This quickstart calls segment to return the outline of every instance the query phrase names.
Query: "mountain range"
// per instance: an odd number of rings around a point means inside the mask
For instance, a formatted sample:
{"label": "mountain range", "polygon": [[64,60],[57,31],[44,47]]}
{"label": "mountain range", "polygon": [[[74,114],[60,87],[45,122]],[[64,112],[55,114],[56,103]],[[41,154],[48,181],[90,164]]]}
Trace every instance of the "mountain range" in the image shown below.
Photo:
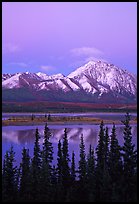
{"label": "mountain range", "polygon": [[2,99],[5,103],[5,101],[42,101],[62,101],[81,102],[104,103],[136,103],[137,87],[137,82],[136,75],[130,73],[126,70],[109,63],[100,61],[89,61],[88,63],[78,68],[67,76],[65,76],[61,73],[49,76],[47,74],[39,72],[37,73],[32,73],[28,72],[11,74],[2,74]]}

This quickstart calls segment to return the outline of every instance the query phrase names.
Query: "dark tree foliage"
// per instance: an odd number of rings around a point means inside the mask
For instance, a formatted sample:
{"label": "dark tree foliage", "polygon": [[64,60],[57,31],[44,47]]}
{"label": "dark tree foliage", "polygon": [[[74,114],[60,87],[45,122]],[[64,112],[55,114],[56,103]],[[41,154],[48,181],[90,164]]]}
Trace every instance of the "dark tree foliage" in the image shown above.
{"label": "dark tree foliage", "polygon": [[71,167],[71,179],[74,184],[75,178],[76,180],[76,176],[75,163],[75,154],[73,150],[72,154],[72,158]]}
{"label": "dark tree foliage", "polygon": [[42,156],[44,157],[45,161],[45,162],[49,164],[49,168],[51,169],[52,168],[51,163],[52,165],[53,155],[53,147],[51,142],[50,141],[51,134],[50,130],[47,125],[47,123],[45,124],[44,133],[44,140],[43,147]]}
{"label": "dark tree foliage", "polygon": [[116,130],[114,122],[113,125],[110,137],[111,138],[110,140],[110,144],[109,161],[109,170],[111,177],[113,183],[117,182],[120,178],[121,174],[123,170],[122,169],[122,165],[121,152],[121,148],[118,141],[116,134]]}
{"label": "dark tree foliage", "polygon": [[105,130],[103,120],[100,125],[100,129],[98,137],[98,144],[96,148],[97,160],[97,165],[96,167],[100,173],[103,171],[104,167],[105,155],[104,156],[105,146],[105,142],[104,144],[105,140],[105,136],[104,133],[105,135]]}
{"label": "dark tree foliage", "polygon": [[13,150],[13,146],[11,146],[10,150],[6,152],[3,164],[2,175],[2,195],[3,201],[8,202],[14,201],[18,196],[17,194],[18,190],[17,179],[17,174],[18,170],[16,166],[14,166],[15,158],[15,152]]}
{"label": "dark tree foliage", "polygon": [[57,176],[55,188],[56,190],[56,194],[55,198],[56,196],[55,200],[57,200],[57,202],[62,202],[65,198],[64,199],[64,194],[63,179],[63,175],[62,177],[63,169],[62,171],[63,167],[63,160],[62,145],[60,139],[58,142],[57,160],[57,165],[56,172]]}
{"label": "dark tree foliage", "polygon": [[31,183],[30,179],[31,175],[30,168],[30,162],[29,149],[23,148],[22,153],[22,161],[20,165],[21,167],[21,171],[20,186],[20,196],[22,201],[30,200],[31,198],[31,193],[30,191],[31,187]]}
{"label": "dark tree foliage", "polygon": [[80,195],[80,197],[78,197],[79,201],[83,201],[82,202],[86,201],[88,194],[87,189],[88,191],[87,186],[87,163],[86,158],[85,147],[83,135],[82,133],[80,140],[80,146],[79,144],[80,150],[79,158],[78,173],[79,182],[78,185],[78,195]]}
{"label": "dark tree foliage", "polygon": [[95,198],[95,163],[94,148],[93,150],[91,145],[90,143],[89,152],[87,158],[87,177],[88,193],[89,195],[88,196],[89,202],[94,202]]}
{"label": "dark tree foliage", "polygon": [[91,145],[90,143],[89,152],[87,158],[87,177],[88,181],[93,181],[94,180],[95,166],[95,162],[94,149],[93,150]]}
{"label": "dark tree foliage", "polygon": [[62,151],[61,142],[59,139],[58,146],[57,160],[57,169],[58,179],[58,183],[61,183],[62,181],[62,159],[63,161],[62,155]]}
{"label": "dark tree foliage", "polygon": [[32,196],[34,200],[38,200],[38,199],[40,192],[40,186],[39,188],[40,184],[41,170],[41,164],[42,160],[41,157],[41,153],[39,141],[40,137],[38,130],[38,128],[36,128],[35,139],[34,147],[34,151],[32,160],[31,165],[31,188]]}
{"label": "dark tree foliage", "polygon": [[52,198],[50,195],[52,190],[52,181],[51,183],[52,177],[52,166],[53,154],[53,150],[52,143],[50,141],[51,133],[46,122],[44,130],[44,140],[43,145],[42,156],[41,173],[41,182],[40,187],[42,196],[44,201],[46,200],[50,202]]}
{"label": "dark tree foliage", "polygon": [[95,195],[96,197],[96,201],[101,202],[103,201],[106,202],[109,200],[111,201],[109,197],[111,189],[111,182],[109,173],[108,168],[108,164],[109,146],[109,142],[108,127],[104,128],[104,125],[103,120],[100,125],[100,129],[99,134],[98,144],[96,148],[97,159],[95,160],[97,161],[96,168],[96,173],[95,171],[96,177],[96,191]]}
{"label": "dark tree foliage", "polygon": [[121,156],[121,148],[118,141],[116,134],[116,130],[114,122],[113,125],[110,137],[110,148],[108,162],[109,173],[111,178],[112,186],[111,185],[112,202],[118,202],[116,201],[120,200],[121,188],[122,188],[121,184],[122,180],[123,168]]}
{"label": "dark tree foliage", "polygon": [[80,142],[80,152],[79,167],[79,172],[78,170],[79,175],[79,179],[82,183],[86,181],[86,160],[85,156],[86,158],[85,151],[85,147],[83,137],[83,135],[81,135]]}
{"label": "dark tree foliage", "polygon": [[69,160],[70,162],[69,156],[68,143],[67,134],[67,130],[65,127],[63,140],[62,153],[62,179],[63,185],[65,189],[70,186],[71,176],[70,178],[70,173]]}
{"label": "dark tree foliage", "polygon": [[103,121],[101,121],[99,134],[98,137],[98,144],[96,148],[96,168],[95,173],[96,181],[95,185],[96,191],[95,196],[95,200],[98,202],[102,201],[103,183],[104,170],[105,158],[104,152],[105,146],[104,142],[105,140],[105,135],[104,137],[105,131],[104,125]]}
{"label": "dark tree foliage", "polygon": [[52,166],[53,156],[53,149],[51,141],[50,143],[51,133],[46,123],[44,130],[44,138],[41,151],[39,140],[40,138],[38,130],[36,128],[35,139],[33,156],[30,160],[29,149],[23,148],[22,152],[22,160],[18,169],[15,165],[14,167],[15,154],[12,146],[10,150],[6,152],[3,163],[2,176],[2,197],[4,202],[72,202],[137,202],[137,153],[133,144],[132,143],[132,138],[129,113],[127,114],[123,122],[124,126],[124,145],[121,147],[118,143],[115,124],[114,123],[109,137],[108,127],[104,128],[103,120],[100,125],[100,129],[98,137],[98,143],[96,149],[93,149],[91,144],[86,158],[84,139],[82,134],[81,136],[80,143],[80,151],[78,167],[78,171],[76,171],[75,164],[75,154],[73,150],[71,157],[71,164],[69,157],[68,142],[67,135],[68,137],[67,129],[65,129],[62,141],[58,140],[57,162],[57,166]]}
{"label": "dark tree foliage", "polygon": [[124,121],[122,121],[124,125],[124,142],[123,151],[124,167],[124,173],[127,178],[134,174],[136,172],[136,168],[134,167],[136,167],[137,157],[137,151],[135,150],[135,146],[136,145],[132,144],[132,136],[130,122],[130,116],[128,112],[126,115],[126,117]]}
{"label": "dark tree foliage", "polygon": [[104,160],[105,168],[109,167],[108,166],[108,162],[109,152],[109,140],[108,127],[106,127],[104,137],[104,158],[105,162]]}
{"label": "dark tree foliage", "polygon": [[[137,152],[135,149],[135,145],[132,144],[132,136],[130,122],[130,117],[129,113],[126,113],[125,120],[121,122],[124,124],[124,133],[123,131],[124,137],[123,154],[123,165],[124,175],[125,191],[124,195],[125,199],[125,202],[130,201],[135,201],[137,200],[136,195],[136,188],[135,188],[137,184],[136,185],[137,163]],[[129,195],[129,192],[133,192],[131,193]],[[133,190],[134,188],[134,192]]]}

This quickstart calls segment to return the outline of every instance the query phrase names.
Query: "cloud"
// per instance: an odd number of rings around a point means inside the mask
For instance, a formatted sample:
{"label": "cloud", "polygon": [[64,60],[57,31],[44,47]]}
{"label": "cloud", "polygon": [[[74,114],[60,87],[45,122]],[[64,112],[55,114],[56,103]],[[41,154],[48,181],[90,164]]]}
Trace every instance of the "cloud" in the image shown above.
{"label": "cloud", "polygon": [[8,44],[4,44],[3,47],[3,51],[4,55],[6,53],[13,53],[17,52],[21,50],[19,47],[20,46],[12,43],[6,43]]}
{"label": "cloud", "polygon": [[103,52],[100,50],[96,48],[92,47],[81,47],[79,48],[74,48],[70,50],[70,52],[72,56],[73,58],[74,56],[73,61],[75,62],[71,63],[75,65],[73,66],[78,65],[83,65],[83,64],[88,62],[91,61],[103,61],[107,62],[106,58],[105,60],[104,57],[104,52]]}
{"label": "cloud", "polygon": [[50,65],[41,65],[40,69],[41,67],[41,70],[47,71],[54,70],[54,67]]}
{"label": "cloud", "polygon": [[96,48],[92,47],[82,47],[78,48],[75,48],[70,50],[71,54],[75,56],[90,56],[90,57],[95,55],[96,56],[100,56],[104,54],[103,52]]}
{"label": "cloud", "polygon": [[21,62],[10,62],[12,63],[8,63],[8,65],[16,65],[22,67],[28,67],[28,64]]}

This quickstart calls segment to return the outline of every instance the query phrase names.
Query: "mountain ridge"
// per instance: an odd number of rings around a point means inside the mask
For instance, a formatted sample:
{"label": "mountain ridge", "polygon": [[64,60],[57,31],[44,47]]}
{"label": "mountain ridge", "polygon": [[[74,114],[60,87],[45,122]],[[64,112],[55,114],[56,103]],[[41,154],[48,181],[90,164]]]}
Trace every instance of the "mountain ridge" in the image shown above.
{"label": "mountain ridge", "polygon": [[[62,93],[67,96],[72,94],[75,98],[79,96],[79,92],[88,102],[88,96],[91,97],[89,101],[95,102],[100,101],[100,102],[114,101],[120,100],[124,102],[129,101],[136,101],[137,85],[137,81],[135,76],[127,71],[112,64],[106,62],[98,61],[90,61],[82,66],[78,68],[67,76],[65,76],[61,73],[52,75],[50,76],[42,72],[34,73],[27,72],[11,74],[2,74],[2,85],[3,91],[8,90],[20,89],[24,89],[28,90],[34,94],[38,95],[45,100],[49,100],[50,91],[54,96],[54,92],[56,95],[60,94],[62,100]],[[2,100],[5,100],[4,96]]]}

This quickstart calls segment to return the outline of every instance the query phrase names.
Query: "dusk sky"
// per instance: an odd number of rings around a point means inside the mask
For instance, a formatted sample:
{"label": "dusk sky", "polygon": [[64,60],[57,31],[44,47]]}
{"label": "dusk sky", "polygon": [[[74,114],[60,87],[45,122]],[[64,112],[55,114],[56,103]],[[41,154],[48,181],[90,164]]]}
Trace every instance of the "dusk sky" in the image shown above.
{"label": "dusk sky", "polygon": [[137,70],[137,2],[63,2],[2,2],[2,73],[12,73],[29,71],[30,72],[42,72],[48,74],[48,75],[60,73],[67,75],[71,72],[91,60],[103,60],[136,74]]}

